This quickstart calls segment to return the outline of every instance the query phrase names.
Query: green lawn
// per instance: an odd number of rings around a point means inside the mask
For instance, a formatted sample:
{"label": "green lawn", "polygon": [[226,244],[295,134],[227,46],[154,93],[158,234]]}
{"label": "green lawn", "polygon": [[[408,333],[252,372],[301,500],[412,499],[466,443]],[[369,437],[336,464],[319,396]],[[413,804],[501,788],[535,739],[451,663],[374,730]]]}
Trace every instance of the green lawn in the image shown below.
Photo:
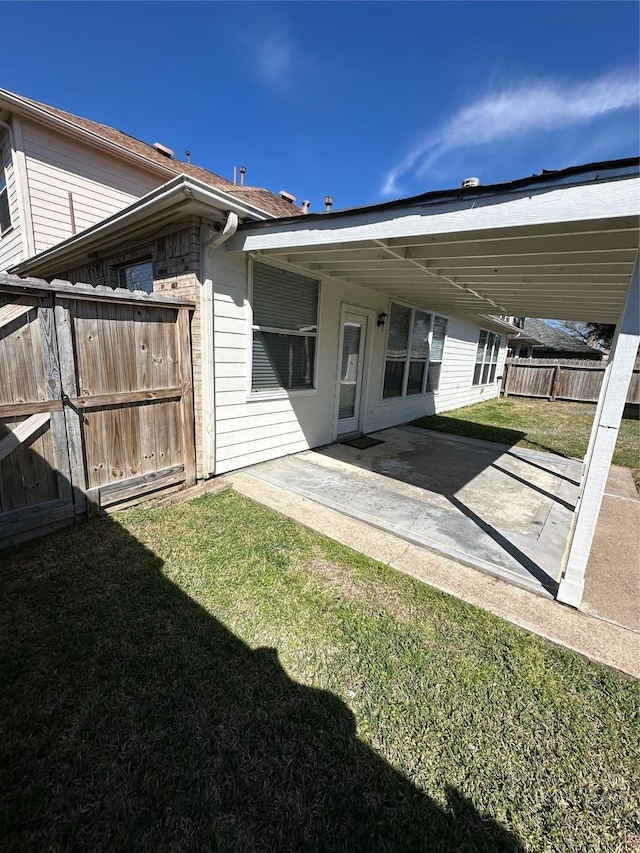
{"label": "green lawn", "polygon": [[[490,400],[440,415],[421,418],[413,422],[414,426],[551,452],[574,458],[583,458],[587,448],[596,405],[580,403],[555,402],[509,397]],[[640,468],[640,421],[631,419],[623,419],[613,460],[614,464],[632,468]]]}
{"label": "green lawn", "polygon": [[443,851],[631,851],[639,848],[640,768],[637,739],[640,696],[637,682],[549,645],[480,610],[451,598],[343,547],[229,491],[168,508],[141,508],[82,525],[0,555],[3,707],[0,737],[0,821],[3,851],[147,851]]}

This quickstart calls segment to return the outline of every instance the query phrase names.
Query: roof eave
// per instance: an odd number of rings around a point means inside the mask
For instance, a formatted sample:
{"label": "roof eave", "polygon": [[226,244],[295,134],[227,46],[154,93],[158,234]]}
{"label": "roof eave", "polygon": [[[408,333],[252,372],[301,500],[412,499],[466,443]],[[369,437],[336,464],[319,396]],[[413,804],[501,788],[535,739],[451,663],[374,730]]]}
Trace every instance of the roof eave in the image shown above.
{"label": "roof eave", "polygon": [[274,227],[291,223],[298,224],[334,220],[367,213],[374,213],[403,208],[422,207],[435,204],[502,195],[518,192],[529,187],[534,187],[539,190],[575,184],[588,183],[600,180],[607,181],[637,175],[640,169],[640,158],[634,157],[593,163],[570,167],[555,172],[518,179],[513,181],[462,188],[431,191],[417,195],[374,204],[316,213],[309,213],[303,217],[297,216],[281,217],[271,222],[256,226],[248,224],[243,228],[256,227]]}
{"label": "roof eave", "polygon": [[258,220],[267,218],[271,215],[239,200],[221,190],[217,190],[198,180],[184,175],[179,175],[127,207],[48,249],[11,267],[7,272],[19,275],[48,275],[51,271],[67,268],[77,262],[85,262],[87,253],[108,239],[139,222],[144,222],[151,227],[163,215],[182,206],[180,216],[211,214],[212,218],[228,212],[235,212],[240,216]]}

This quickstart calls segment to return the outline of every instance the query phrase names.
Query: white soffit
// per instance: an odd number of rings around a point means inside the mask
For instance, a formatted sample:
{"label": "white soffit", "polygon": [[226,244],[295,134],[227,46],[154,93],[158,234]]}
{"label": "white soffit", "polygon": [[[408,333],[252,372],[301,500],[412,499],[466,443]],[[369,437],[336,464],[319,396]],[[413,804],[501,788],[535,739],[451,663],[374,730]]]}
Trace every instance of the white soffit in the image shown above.
{"label": "white soffit", "polygon": [[640,180],[637,167],[580,175],[573,184],[562,180],[524,189],[469,194],[444,201],[399,203],[321,216],[242,229],[231,242],[229,249],[250,252],[326,277],[340,279],[417,305],[442,310],[610,322],[619,320],[639,245]]}

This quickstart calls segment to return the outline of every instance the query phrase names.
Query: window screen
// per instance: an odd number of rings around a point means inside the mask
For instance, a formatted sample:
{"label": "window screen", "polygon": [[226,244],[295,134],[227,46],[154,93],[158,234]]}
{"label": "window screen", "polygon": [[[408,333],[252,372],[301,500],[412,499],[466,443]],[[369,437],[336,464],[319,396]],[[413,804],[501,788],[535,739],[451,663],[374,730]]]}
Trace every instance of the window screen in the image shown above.
{"label": "window screen", "polygon": [[416,395],[438,389],[442,361],[448,320],[424,311],[392,303],[390,312],[383,393],[383,399],[408,395]]}
{"label": "window screen", "polygon": [[412,313],[410,308],[393,303],[390,312],[383,394],[384,398],[401,396],[403,391],[405,367],[407,362],[409,341],[409,333]]}
{"label": "window screen", "polygon": [[313,388],[317,329],[318,294],[318,282],[305,276],[256,262],[253,266],[253,331],[252,354],[252,391],[281,389],[293,390]]}
{"label": "window screen", "polygon": [[495,381],[495,377],[501,341],[501,337],[493,333],[484,330],[480,330],[472,385],[488,384]]}
{"label": "window screen", "polygon": [[0,234],[11,227],[11,222],[9,206],[7,183],[4,169],[0,169]]}
{"label": "window screen", "polygon": [[153,292],[153,264],[151,260],[148,260],[118,268],[118,283],[119,287],[128,289],[132,291],[139,290],[149,293]]}

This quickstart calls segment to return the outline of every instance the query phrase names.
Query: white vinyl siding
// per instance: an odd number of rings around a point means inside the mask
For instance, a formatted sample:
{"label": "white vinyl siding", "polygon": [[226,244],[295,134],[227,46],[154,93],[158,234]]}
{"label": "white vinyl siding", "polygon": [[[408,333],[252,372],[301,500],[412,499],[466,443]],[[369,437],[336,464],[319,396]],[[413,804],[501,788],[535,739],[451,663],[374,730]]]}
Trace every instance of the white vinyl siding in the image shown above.
{"label": "white vinyl siding", "polygon": [[14,165],[12,159],[10,140],[8,132],[0,128],[0,167],[3,171],[6,184],[6,197],[11,226],[0,235],[0,272],[4,271],[23,258],[23,253],[19,202]]}
{"label": "white vinyl siding", "polygon": [[[214,282],[215,431],[215,473],[220,474],[263,461],[329,443],[333,440],[339,375],[338,360],[342,305],[359,306],[378,315],[389,310],[389,299],[383,294],[330,278],[321,281],[318,311],[317,364],[314,393],[284,393],[273,399],[247,393],[251,383],[251,340],[252,330],[247,258],[221,249],[209,261],[208,274]],[[407,422],[418,417],[481,401],[497,394],[497,386],[472,387],[471,380],[480,327],[472,318],[448,316],[446,334],[446,352],[440,367],[438,394],[410,394],[400,398],[381,399],[386,357],[386,332],[374,324],[370,330],[368,366],[365,378],[364,420],[363,429],[368,432]],[[432,338],[431,350],[438,352]]]}
{"label": "white vinyl siding", "polygon": [[36,252],[42,251],[71,236],[73,232],[68,193],[72,193],[76,232],[79,232],[123,208],[165,182],[168,178],[123,162],[101,150],[94,150],[88,145],[24,120],[23,125],[23,140],[33,223]]}

